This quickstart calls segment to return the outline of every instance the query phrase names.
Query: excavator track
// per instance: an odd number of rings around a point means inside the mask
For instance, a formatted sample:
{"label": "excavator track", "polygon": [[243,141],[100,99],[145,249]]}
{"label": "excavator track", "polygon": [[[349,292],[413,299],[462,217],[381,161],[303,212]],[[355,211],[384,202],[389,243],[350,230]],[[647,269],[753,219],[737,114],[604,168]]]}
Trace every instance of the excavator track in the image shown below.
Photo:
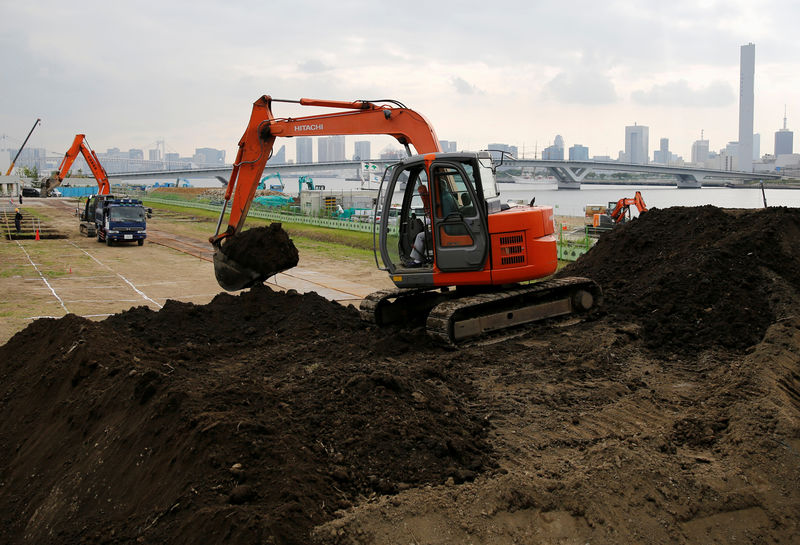
{"label": "excavator track", "polygon": [[425,323],[428,335],[446,344],[456,345],[493,335],[497,332],[532,322],[554,317],[588,312],[598,307],[602,301],[602,291],[594,281],[586,278],[573,277],[535,283],[504,290],[485,292],[464,296],[455,290],[440,291],[436,288],[424,289],[396,289],[382,290],[369,295],[361,304],[360,311],[362,319],[380,326],[411,323],[427,316]]}
{"label": "excavator track", "polygon": [[545,319],[590,311],[602,304],[602,290],[592,279],[574,277],[540,282],[508,290],[478,294],[441,303],[431,310],[426,323],[428,334],[447,344],[455,345],[502,330]]}
{"label": "excavator track", "polygon": [[370,294],[361,302],[360,313],[362,320],[381,326],[396,324],[407,324],[415,321],[423,321],[433,307],[453,296],[455,292],[450,291],[442,292],[435,288],[397,288],[381,290]]}

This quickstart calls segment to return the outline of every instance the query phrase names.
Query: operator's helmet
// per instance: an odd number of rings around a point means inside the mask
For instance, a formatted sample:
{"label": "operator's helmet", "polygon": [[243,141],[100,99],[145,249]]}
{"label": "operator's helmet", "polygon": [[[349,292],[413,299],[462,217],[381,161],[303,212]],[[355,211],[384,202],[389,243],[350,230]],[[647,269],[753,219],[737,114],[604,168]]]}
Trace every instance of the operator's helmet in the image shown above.
{"label": "operator's helmet", "polygon": [[19,208],[15,208],[15,212],[19,212]]}

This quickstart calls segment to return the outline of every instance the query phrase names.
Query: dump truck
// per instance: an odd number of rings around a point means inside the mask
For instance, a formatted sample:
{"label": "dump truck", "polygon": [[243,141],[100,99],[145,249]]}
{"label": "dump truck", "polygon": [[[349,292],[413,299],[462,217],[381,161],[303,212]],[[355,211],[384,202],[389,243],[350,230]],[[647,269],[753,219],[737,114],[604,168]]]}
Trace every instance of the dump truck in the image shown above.
{"label": "dump truck", "polygon": [[80,231],[89,237],[96,236],[99,242],[105,242],[110,247],[116,242],[131,242],[136,241],[139,246],[143,245],[146,235],[146,219],[151,215],[151,210],[144,207],[141,200],[128,198],[121,198],[110,195],[93,195],[87,201],[84,208],[80,213]]}

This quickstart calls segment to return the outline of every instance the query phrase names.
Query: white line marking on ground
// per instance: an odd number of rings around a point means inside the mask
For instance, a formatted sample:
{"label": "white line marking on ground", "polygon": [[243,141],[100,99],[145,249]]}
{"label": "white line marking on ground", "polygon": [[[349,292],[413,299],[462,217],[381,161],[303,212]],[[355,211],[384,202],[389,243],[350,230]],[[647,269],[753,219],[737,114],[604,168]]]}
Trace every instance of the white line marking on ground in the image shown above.
{"label": "white line marking on ground", "polygon": [[20,244],[18,240],[15,240],[19,248],[24,252],[28,259],[30,263],[34,268],[39,275],[42,281],[46,284],[50,291],[53,295],[59,302],[66,313],[70,313],[69,312],[63,301],[56,292],[44,276],[30,257],[30,256],[23,246]]}
{"label": "white line marking on ground", "polygon": [[[42,316],[36,316],[25,318],[27,320],[34,320],[46,318],[58,319],[62,317],[60,317],[46,315]],[[88,315],[81,315],[79,316],[85,318],[100,317],[106,317],[113,316],[113,314],[92,314]]]}
{"label": "white line marking on ground", "polygon": [[84,253],[101,266],[105,267],[113,272],[120,278],[129,285],[132,289],[144,299],[151,302],[159,308],[163,308],[163,306],[149,297],[140,290],[131,282],[121,274],[115,271],[109,266],[101,262],[96,258],[88,252],[71,241],[67,242]]}

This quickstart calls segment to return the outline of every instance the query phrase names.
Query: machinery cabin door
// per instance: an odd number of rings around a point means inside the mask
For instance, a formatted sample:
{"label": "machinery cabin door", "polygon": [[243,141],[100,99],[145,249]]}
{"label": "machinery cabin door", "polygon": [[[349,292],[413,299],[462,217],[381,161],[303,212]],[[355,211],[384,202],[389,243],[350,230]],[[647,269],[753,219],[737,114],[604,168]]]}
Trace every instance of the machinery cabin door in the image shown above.
{"label": "machinery cabin door", "polygon": [[476,192],[472,164],[442,160],[433,162],[430,168],[430,186],[433,210],[433,234],[436,264],[441,271],[450,272],[483,270],[487,258],[488,244],[488,228],[481,211],[480,202]]}

